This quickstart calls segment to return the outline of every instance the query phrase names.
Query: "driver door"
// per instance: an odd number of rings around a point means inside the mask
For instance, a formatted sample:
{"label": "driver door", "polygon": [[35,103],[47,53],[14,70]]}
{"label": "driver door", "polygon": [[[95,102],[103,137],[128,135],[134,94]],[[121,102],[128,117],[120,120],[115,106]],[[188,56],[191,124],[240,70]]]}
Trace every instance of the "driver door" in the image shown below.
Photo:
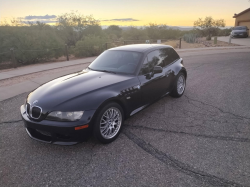
{"label": "driver door", "polygon": [[156,66],[160,66],[162,67],[164,63],[160,56],[159,55],[159,50],[155,50],[155,51],[149,53],[145,59],[143,63],[143,65],[140,71],[138,78],[141,84],[142,99],[143,105],[145,105],[152,102],[163,95],[165,90],[163,85],[165,80],[166,74],[165,76],[164,72],[155,74],[153,72],[154,67]]}

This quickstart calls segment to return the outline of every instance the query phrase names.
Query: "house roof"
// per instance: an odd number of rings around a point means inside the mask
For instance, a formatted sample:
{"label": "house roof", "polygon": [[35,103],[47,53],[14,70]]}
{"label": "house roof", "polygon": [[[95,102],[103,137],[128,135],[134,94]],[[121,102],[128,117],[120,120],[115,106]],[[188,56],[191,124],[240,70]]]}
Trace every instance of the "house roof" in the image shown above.
{"label": "house roof", "polygon": [[250,11],[250,8],[249,8],[245,10],[239,13],[240,14],[236,14],[232,17],[235,18],[249,11]]}

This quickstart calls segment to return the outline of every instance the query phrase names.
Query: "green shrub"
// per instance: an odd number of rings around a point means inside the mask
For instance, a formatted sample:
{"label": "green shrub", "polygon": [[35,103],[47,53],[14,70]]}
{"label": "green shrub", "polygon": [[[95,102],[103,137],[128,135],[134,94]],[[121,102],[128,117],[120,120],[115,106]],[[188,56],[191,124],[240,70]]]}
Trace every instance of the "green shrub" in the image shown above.
{"label": "green shrub", "polygon": [[[17,27],[9,26],[0,26],[0,51],[9,51],[13,47],[15,55],[15,60],[19,63],[26,64],[35,63],[49,60],[52,58],[56,58],[63,55],[64,51],[64,44],[63,40],[59,38],[56,34],[55,30],[52,27],[42,24],[38,25],[24,26]],[[4,55],[0,55],[0,62],[9,61],[11,56]]]}
{"label": "green shrub", "polygon": [[126,40],[141,40],[143,41],[148,39],[147,33],[146,33],[145,29],[139,29],[135,27],[131,27],[128,29],[123,31],[123,38]]}
{"label": "green shrub", "polygon": [[173,39],[177,39],[181,37],[185,31],[182,31],[174,28],[174,29],[168,26],[163,24],[159,25],[160,24],[149,23],[149,24],[145,29],[150,39],[168,39],[166,40]]}
{"label": "green shrub", "polygon": [[106,39],[99,36],[92,35],[88,35],[88,36],[83,37],[82,40],[77,42],[76,45],[74,52],[74,55],[78,57],[85,57],[96,56],[103,52],[105,49],[105,43],[107,42]]}

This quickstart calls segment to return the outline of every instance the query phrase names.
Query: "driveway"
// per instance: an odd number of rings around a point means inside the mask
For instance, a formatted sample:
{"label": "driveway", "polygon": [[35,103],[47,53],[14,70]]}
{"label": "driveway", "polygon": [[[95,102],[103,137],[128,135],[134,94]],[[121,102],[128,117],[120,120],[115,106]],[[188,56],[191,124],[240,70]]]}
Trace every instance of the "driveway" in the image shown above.
{"label": "driveway", "polygon": [[[250,37],[246,38],[233,38],[231,39],[231,43],[244,46],[250,46]],[[218,40],[221,41],[225,42],[229,42],[229,36],[225,37],[218,37]]]}
{"label": "driveway", "polygon": [[0,176],[1,186],[141,186],[198,186],[250,186],[250,86],[250,77],[249,73],[250,65],[250,52],[225,53],[184,56],[184,63],[188,71],[187,88],[183,97],[176,99],[169,96],[163,98],[132,117],[126,121],[122,132],[116,141],[107,145],[99,144],[95,139],[73,146],[59,146],[37,142],[29,138],[20,119],[19,108],[23,103],[27,92],[0,102]]}

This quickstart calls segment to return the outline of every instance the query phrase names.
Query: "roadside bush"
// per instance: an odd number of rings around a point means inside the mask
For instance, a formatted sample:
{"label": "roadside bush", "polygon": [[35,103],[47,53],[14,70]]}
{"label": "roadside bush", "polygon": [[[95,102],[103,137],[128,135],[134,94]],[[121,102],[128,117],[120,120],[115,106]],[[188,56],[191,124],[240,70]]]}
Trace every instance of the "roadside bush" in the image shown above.
{"label": "roadside bush", "polygon": [[206,37],[206,40],[209,41],[211,40],[211,36],[210,35]]}
{"label": "roadside bush", "polygon": [[91,35],[90,35],[83,37],[82,40],[77,42],[76,45],[74,52],[74,55],[77,57],[83,57],[96,56],[103,52],[105,49],[105,43],[107,42],[106,38],[103,38],[99,36]]}
{"label": "roadside bush", "polygon": [[[54,29],[47,25],[43,24],[35,24],[37,25],[25,26],[16,27],[6,26],[0,26],[0,52],[9,51],[13,47],[15,54],[15,60],[19,63],[26,64],[35,63],[43,61],[47,61],[52,58],[56,58],[63,55],[64,51],[64,43],[62,39],[58,37]],[[9,61],[10,59],[10,54],[8,55],[0,55],[0,62]]]}
{"label": "roadside bush", "polygon": [[126,40],[144,40],[148,39],[148,36],[145,30],[146,29],[139,29],[134,27],[130,27],[130,28],[124,31],[123,32],[123,38]]}
{"label": "roadside bush", "polygon": [[153,24],[155,23],[150,23],[149,26],[145,27],[145,29],[149,38],[152,39],[177,39],[181,37],[185,32],[177,29],[173,29],[169,27],[168,26],[163,24],[164,25]]}
{"label": "roadside bush", "polygon": [[229,36],[232,31],[232,28],[228,29],[220,29],[218,32],[218,36]]}
{"label": "roadside bush", "polygon": [[104,29],[104,31],[107,35],[109,38],[110,39],[115,41],[116,40],[120,39],[122,35],[123,30],[118,26],[116,25],[111,25],[106,29]]}

